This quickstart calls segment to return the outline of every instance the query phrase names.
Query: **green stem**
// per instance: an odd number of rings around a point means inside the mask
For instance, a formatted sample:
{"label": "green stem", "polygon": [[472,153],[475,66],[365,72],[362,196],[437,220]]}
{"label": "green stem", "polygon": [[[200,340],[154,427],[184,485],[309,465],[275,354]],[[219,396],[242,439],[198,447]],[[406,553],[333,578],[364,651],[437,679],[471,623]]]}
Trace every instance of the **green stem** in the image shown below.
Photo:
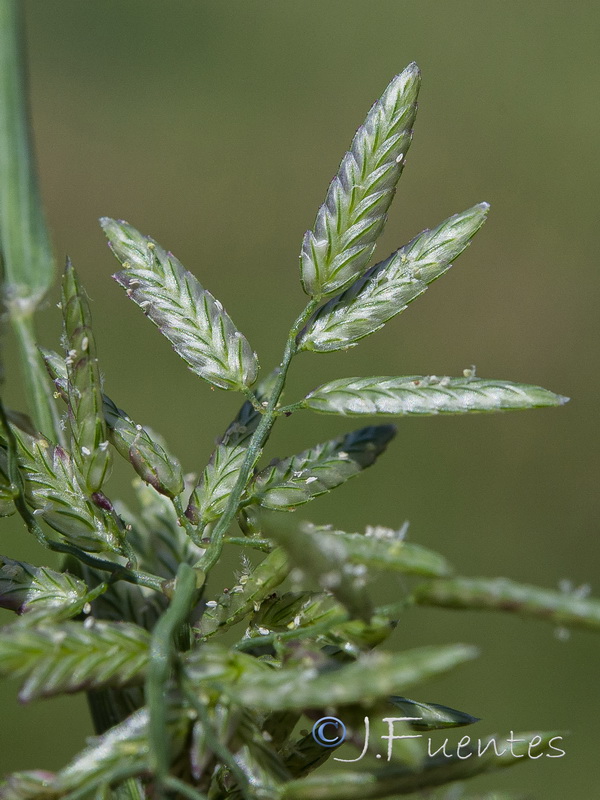
{"label": "green stem", "polygon": [[241,639],[233,646],[234,650],[245,652],[259,650],[270,645],[276,645],[280,643],[314,637],[321,633],[328,633],[332,627],[343,624],[349,620],[349,612],[333,609],[317,622],[309,624],[303,627],[284,632],[273,632],[268,634]]}
{"label": "green stem", "polygon": [[166,689],[174,657],[175,637],[179,628],[186,620],[196,594],[196,572],[184,561],[178,568],[175,586],[171,602],[168,608],[155,625],[150,646],[150,656],[146,684],[146,700],[150,712],[149,739],[151,766],[158,784],[159,797],[169,770],[169,739],[167,726],[168,718],[168,698]]}
{"label": "green stem", "polygon": [[202,534],[193,525],[186,515],[181,499],[181,495],[172,498],[172,503],[178,518],[179,525],[184,528],[187,534],[196,546],[202,549],[206,546],[202,542]]}
{"label": "green stem", "polygon": [[274,545],[272,541],[268,539],[245,537],[227,537],[223,540],[225,544],[235,544],[244,547],[248,547],[259,550],[266,553],[270,553],[274,549]]}
{"label": "green stem", "polygon": [[190,704],[195,711],[207,735],[207,740],[212,751],[231,772],[236,779],[241,793],[246,800],[252,800],[253,796],[247,777],[225,744],[221,742],[219,734],[213,725],[209,715],[208,709],[194,691],[192,686],[184,683],[183,688],[184,694]]}
{"label": "green stem", "polygon": [[280,407],[277,414],[282,415],[286,414],[289,415],[295,411],[304,408],[304,399],[295,403]]}
{"label": "green stem", "polygon": [[222,551],[226,533],[236,514],[250,474],[261,454],[263,445],[267,438],[278,414],[276,407],[283,390],[291,360],[297,351],[296,336],[320,302],[320,298],[313,298],[293,325],[288,336],[278,376],[263,415],[251,439],[235,485],[229,496],[225,510],[214,528],[208,548],[194,567],[205,576],[219,559]]}
{"label": "green stem", "polygon": [[251,404],[255,410],[262,414],[266,413],[265,412],[265,407],[261,404],[252,390],[248,387],[244,387],[243,392],[247,399]]}
{"label": "green stem", "polygon": [[207,800],[207,796],[183,781],[173,776],[166,776],[164,780],[164,787],[179,793],[189,800]]}
{"label": "green stem", "polygon": [[77,547],[65,543],[48,540],[44,543],[51,550],[71,555],[85,564],[98,570],[111,572],[112,581],[123,580],[138,585],[147,587],[163,593],[167,581],[161,577],[129,568],[111,561],[99,558],[91,555]]}
{"label": "green stem", "polygon": [[41,357],[35,345],[34,312],[53,282],[54,267],[49,238],[43,214],[36,173],[27,103],[27,88],[23,41],[23,4],[18,0],[0,0],[0,243],[4,270],[3,301],[18,341],[27,397],[36,427],[51,441],[62,441],[59,419],[52,395],[53,391]]}

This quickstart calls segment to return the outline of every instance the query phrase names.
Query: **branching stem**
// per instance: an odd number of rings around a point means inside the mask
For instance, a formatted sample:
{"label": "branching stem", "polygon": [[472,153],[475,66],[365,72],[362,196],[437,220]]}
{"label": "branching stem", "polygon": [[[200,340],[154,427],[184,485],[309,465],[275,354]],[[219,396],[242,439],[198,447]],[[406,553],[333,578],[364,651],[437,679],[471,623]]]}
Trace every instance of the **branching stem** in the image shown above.
{"label": "branching stem", "polygon": [[178,629],[186,620],[196,595],[196,572],[184,561],[178,568],[175,586],[170,605],[155,625],[150,646],[150,656],[146,684],[146,700],[150,713],[149,738],[151,766],[160,789],[165,787],[164,779],[169,775],[169,739],[167,726],[168,708],[168,700],[166,689],[174,657],[174,642]]}
{"label": "branching stem", "polygon": [[297,351],[296,336],[319,304],[321,298],[313,298],[293,325],[288,336],[277,379],[258,426],[251,439],[235,485],[229,496],[225,510],[214,528],[209,547],[194,567],[205,575],[214,567],[221,555],[226,533],[237,512],[241,498],[252,470],[261,455],[263,445],[267,438],[278,414],[276,407],[284,387],[291,360]]}

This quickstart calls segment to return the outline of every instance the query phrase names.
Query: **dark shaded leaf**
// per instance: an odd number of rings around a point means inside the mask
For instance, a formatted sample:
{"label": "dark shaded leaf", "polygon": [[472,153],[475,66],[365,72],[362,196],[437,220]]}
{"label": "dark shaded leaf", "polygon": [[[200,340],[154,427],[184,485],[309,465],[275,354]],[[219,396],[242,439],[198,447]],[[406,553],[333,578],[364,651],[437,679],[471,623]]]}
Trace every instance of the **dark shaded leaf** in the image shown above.
{"label": "dark shaded leaf", "polygon": [[471,715],[436,703],[425,703],[398,696],[390,696],[389,701],[405,715],[412,718],[409,726],[415,730],[436,730],[470,725],[481,720]]}
{"label": "dark shaded leaf", "polygon": [[118,505],[119,513],[131,528],[128,532],[128,538],[140,560],[140,566],[155,574],[171,579],[175,577],[179,565],[183,562],[193,565],[198,561],[204,551],[194,544],[179,521],[171,501],[165,495],[157,493],[153,488],[140,480],[136,479],[133,486],[139,507],[134,514],[122,504]]}
{"label": "dark shaded leaf", "polygon": [[393,425],[366,427],[272,464],[258,473],[248,487],[247,494],[254,501],[267,508],[278,510],[289,510],[335,488],[373,464],[396,433]]}
{"label": "dark shaded leaf", "polygon": [[10,609],[20,614],[33,611],[42,611],[52,616],[53,612],[70,611],[74,614],[80,609],[88,590],[86,584],[66,572],[60,573],[46,567],[37,567],[25,562],[16,561],[4,556],[0,556],[0,607]]}

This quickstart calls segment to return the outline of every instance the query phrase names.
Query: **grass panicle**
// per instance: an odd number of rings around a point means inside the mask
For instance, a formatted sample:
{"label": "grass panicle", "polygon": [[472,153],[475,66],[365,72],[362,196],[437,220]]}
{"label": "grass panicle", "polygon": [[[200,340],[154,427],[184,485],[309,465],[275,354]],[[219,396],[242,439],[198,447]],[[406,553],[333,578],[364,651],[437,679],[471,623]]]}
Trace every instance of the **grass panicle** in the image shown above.
{"label": "grass panicle", "polygon": [[[0,800],[163,800],[177,796],[198,800],[360,800],[424,793],[439,800],[457,799],[443,787],[505,766],[562,752],[562,733],[534,732],[492,742],[463,736],[455,755],[427,755],[423,735],[478,723],[472,714],[429,701],[421,685],[473,660],[478,652],[474,645],[437,643],[415,649],[406,637],[395,648],[385,645],[405,614],[419,614],[421,606],[505,611],[546,620],[561,628],[599,629],[599,604],[581,589],[556,593],[500,579],[458,577],[447,556],[406,540],[407,523],[391,528],[373,522],[364,532],[347,532],[287,513],[334,490],[375,463],[395,437],[394,425],[374,423],[292,454],[273,459],[267,444],[278,419],[300,409],[362,417],[466,414],[563,405],[567,398],[538,386],[477,377],[471,368],[460,377],[413,376],[351,377],[329,381],[283,406],[288,373],[299,351],[328,352],[353,347],[401,312],[449,269],[485,221],[489,207],[483,202],[425,231],[372,268],[368,264],[387,217],[412,137],[420,75],[413,63],[391,82],[356,134],[301,249],[301,281],[309,299],[292,324],[277,368],[258,383],[258,358],[223,307],[173,255],[127,223],[103,217],[101,224],[121,268],[115,278],[193,371],[214,386],[243,393],[243,406],[217,442],[208,463],[187,476],[160,436],[136,422],[104,393],[86,295],[70,262],[62,281],[63,356],[36,344],[30,320],[14,329],[31,337],[22,353],[34,420],[0,406],[0,514],[8,525],[21,520],[40,544],[67,557],[59,570],[0,556],[0,606],[17,612],[0,634],[0,674],[20,680],[22,702],[87,691],[97,736],[59,772],[15,772],[0,783]],[[35,305],[50,286],[50,263],[28,151],[14,152],[15,169],[0,195],[6,298],[19,297]],[[0,102],[12,115],[12,133],[0,145],[0,164],[18,140],[19,93],[5,82],[14,71],[4,74]],[[114,451],[131,466],[135,497],[126,505],[108,476]],[[380,606],[374,590],[383,576],[395,584],[397,600]],[[12,0],[0,0],[0,38],[17,18]],[[346,738],[319,740],[324,716],[343,725]],[[241,552],[240,567],[225,579],[222,556]],[[399,724],[387,750],[381,745],[390,717]],[[341,756],[347,769],[330,775],[325,766]],[[54,400],[67,404],[63,427]],[[366,724],[372,723],[374,736],[365,742]]]}

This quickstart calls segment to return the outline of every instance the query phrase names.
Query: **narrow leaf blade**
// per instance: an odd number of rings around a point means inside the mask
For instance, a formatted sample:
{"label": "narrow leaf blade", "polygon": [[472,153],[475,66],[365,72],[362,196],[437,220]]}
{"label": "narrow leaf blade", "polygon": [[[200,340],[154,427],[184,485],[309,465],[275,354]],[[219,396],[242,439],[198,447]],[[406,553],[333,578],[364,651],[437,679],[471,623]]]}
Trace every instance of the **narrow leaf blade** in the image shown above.
{"label": "narrow leaf blade", "polygon": [[344,289],[365,270],[373,252],[376,240],[385,225],[387,211],[394,196],[396,184],[403,170],[405,157],[411,142],[420,78],[418,67],[413,63],[391,81],[381,98],[371,108],[364,123],[357,131],[350,149],[343,158],[338,172],[330,185],[325,202],[318,211],[314,227],[305,234],[300,258],[301,278],[305,292],[312,297],[325,296]]}
{"label": "narrow leaf blade", "polygon": [[[249,400],[241,405],[238,413],[218,442],[202,475],[190,498],[186,514],[191,521],[202,529],[209,523],[219,518],[223,512],[230,494],[234,487],[247,452],[250,440],[259,423],[261,415]],[[279,372],[279,367],[260,382],[255,393],[258,402],[265,402],[270,395]]]}
{"label": "narrow leaf blade", "polygon": [[542,387],[512,382],[471,377],[453,378],[429,376],[384,377],[377,377],[340,379],[323,385],[308,394],[300,405],[318,412],[346,415],[416,416],[500,411],[562,405],[569,400]]}
{"label": "narrow leaf blade", "polygon": [[88,303],[71,263],[67,261],[62,284],[62,307],[67,355],[65,362],[67,369],[67,393],[70,412],[69,419],[71,434],[71,451],[84,481],[84,488],[91,493],[98,492],[108,475],[110,464],[106,426],[102,409],[101,381],[94,338],[91,327],[91,315]]}
{"label": "narrow leaf blade", "polygon": [[172,254],[167,252],[151,239],[142,235],[126,222],[102,217],[101,224],[107,236],[112,250],[125,269],[114,276],[130,297],[144,312],[159,329],[194,372],[220,388],[240,390],[253,384],[258,373],[258,360],[245,337],[238,331],[222,306]]}
{"label": "narrow leaf blade", "polygon": [[148,659],[149,633],[133,624],[95,621],[91,628],[80,622],[67,622],[50,626],[14,626],[4,629],[0,642],[0,669],[2,674],[25,677],[19,696],[23,703],[37,698],[110,686],[120,687],[141,682]]}
{"label": "narrow leaf blade", "polygon": [[0,556],[0,607],[13,610],[20,614],[37,611],[53,616],[58,612],[71,610],[77,614],[77,609],[87,593],[87,587],[84,582],[65,572],[58,572],[46,567],[37,567],[25,562],[16,561],[5,556]]}
{"label": "narrow leaf blade", "polygon": [[401,688],[405,688],[444,673],[463,663],[476,657],[477,649],[466,645],[452,645],[439,647],[426,647],[401,653],[383,653],[374,651],[361,656],[358,661],[341,667],[334,672],[329,668],[315,676],[305,669],[287,669],[242,675],[236,683],[224,687],[227,694],[242,705],[272,711],[340,706],[361,702],[367,705],[387,696]]}
{"label": "narrow leaf blade", "polygon": [[600,599],[583,597],[573,593],[552,591],[525,584],[520,584],[505,578],[468,578],[458,577],[429,582],[417,588],[414,596],[417,604],[457,609],[490,610],[514,613],[524,617],[537,618],[562,627],[600,630]]}
{"label": "narrow leaf blade", "polygon": [[264,507],[275,510],[291,510],[335,488],[373,464],[396,433],[394,426],[384,425],[363,428],[305,451],[299,454],[274,463],[257,474],[248,488],[248,497]]}
{"label": "narrow leaf blade", "polygon": [[425,230],[409,243],[369,270],[345,291],[331,299],[316,312],[298,338],[299,348],[319,352],[328,352],[355,346],[359,340],[381,328],[387,321],[407,308],[408,304],[425,292],[428,286],[451,268],[452,262],[468,245],[485,220],[489,206],[484,202],[462,213],[450,217],[433,230]]}
{"label": "narrow leaf blade", "polygon": [[[149,429],[137,423],[124,411],[117,406],[109,396],[102,394],[102,408],[110,442],[120,454],[131,463],[138,475],[160,493],[170,497],[175,497],[183,491],[184,486],[183,471],[177,459],[169,453],[163,445]],[[47,369],[60,395],[67,400],[68,382],[65,362],[59,355],[49,350],[40,348]]]}

